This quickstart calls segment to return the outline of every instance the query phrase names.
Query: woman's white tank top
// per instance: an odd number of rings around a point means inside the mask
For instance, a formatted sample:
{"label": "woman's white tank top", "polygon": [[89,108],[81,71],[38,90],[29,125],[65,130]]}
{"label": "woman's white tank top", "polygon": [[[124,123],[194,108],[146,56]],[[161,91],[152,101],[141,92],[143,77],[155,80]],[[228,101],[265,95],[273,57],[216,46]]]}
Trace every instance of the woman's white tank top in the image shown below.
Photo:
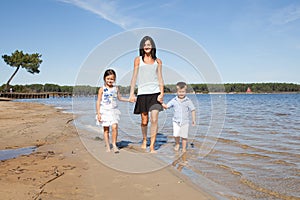
{"label": "woman's white tank top", "polygon": [[140,55],[140,61],[138,75],[138,95],[146,94],[150,94],[159,93],[160,91],[158,79],[157,74],[157,70],[158,64],[156,61],[152,64],[148,64],[144,63],[142,58]]}

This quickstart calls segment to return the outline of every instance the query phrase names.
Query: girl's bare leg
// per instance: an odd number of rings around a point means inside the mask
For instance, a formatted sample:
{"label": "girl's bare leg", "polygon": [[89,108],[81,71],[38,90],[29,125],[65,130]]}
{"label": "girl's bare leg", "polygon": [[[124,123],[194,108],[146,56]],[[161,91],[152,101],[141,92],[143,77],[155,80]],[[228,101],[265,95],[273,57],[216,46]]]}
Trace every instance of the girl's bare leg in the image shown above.
{"label": "girl's bare leg", "polygon": [[143,137],[143,139],[141,147],[142,149],[146,149],[147,143],[147,137],[148,121],[148,113],[146,112],[147,113],[142,113],[141,116],[141,129]]}
{"label": "girl's bare leg", "polygon": [[109,137],[109,127],[103,127],[104,131],[103,131],[105,143],[106,145],[106,151],[109,152],[110,152],[110,148]]}
{"label": "girl's bare leg", "polygon": [[157,110],[152,110],[151,113],[151,124],[150,131],[151,135],[150,148],[150,153],[156,153],[155,149],[154,147],[157,133],[158,129],[158,117],[159,111]]}
{"label": "girl's bare leg", "polygon": [[118,132],[118,124],[113,124],[112,127],[112,143],[114,152],[117,153],[119,152],[119,150],[116,144],[117,140]]}

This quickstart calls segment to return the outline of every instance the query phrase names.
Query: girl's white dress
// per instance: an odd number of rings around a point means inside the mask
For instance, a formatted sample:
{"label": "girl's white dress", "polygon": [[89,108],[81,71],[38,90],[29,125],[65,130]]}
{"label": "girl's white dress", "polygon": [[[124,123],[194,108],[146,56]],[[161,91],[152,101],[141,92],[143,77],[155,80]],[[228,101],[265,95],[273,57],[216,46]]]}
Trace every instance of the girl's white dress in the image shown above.
{"label": "girl's white dress", "polygon": [[113,124],[117,124],[120,119],[120,114],[122,113],[118,110],[117,105],[117,88],[118,87],[114,86],[111,88],[103,86],[103,90],[102,99],[100,103],[100,111],[101,117],[101,121],[100,123],[97,119],[97,114],[96,117],[96,124],[99,125],[106,126],[110,126]]}

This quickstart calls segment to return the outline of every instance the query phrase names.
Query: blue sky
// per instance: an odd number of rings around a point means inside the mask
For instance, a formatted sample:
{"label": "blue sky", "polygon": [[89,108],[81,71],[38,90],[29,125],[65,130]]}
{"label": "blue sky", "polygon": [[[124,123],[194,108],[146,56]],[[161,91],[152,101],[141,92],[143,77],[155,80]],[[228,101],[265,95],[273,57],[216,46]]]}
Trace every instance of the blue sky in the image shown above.
{"label": "blue sky", "polygon": [[[191,38],[203,48],[214,62],[224,83],[274,82],[300,83],[300,0],[213,0],[209,1],[201,0],[197,1],[171,0],[151,1],[121,0],[38,0],[1,0],[0,15],[1,19],[0,55],[9,55],[16,50],[22,50],[27,53],[38,53],[42,54],[43,63],[41,65],[39,74],[32,75],[23,69],[19,71],[10,84],[53,83],[63,85],[74,85],[81,67],[92,51],[101,43],[115,35],[132,29],[148,27],[157,27],[169,29],[179,32]],[[1,58],[0,65],[0,84],[5,83],[16,68],[8,67]],[[133,69],[133,55],[132,59],[127,60],[123,67],[127,70]],[[189,74],[185,73],[186,79],[192,82],[203,82],[195,77],[190,79]],[[164,61],[163,54],[158,51],[158,56]],[[163,63],[170,66],[173,63]]]}

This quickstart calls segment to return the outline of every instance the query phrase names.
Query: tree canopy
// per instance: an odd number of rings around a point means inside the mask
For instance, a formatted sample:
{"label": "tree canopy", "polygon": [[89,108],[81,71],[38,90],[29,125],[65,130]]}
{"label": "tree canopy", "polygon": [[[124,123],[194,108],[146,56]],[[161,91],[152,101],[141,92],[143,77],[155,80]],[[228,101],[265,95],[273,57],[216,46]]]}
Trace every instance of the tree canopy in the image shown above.
{"label": "tree canopy", "polygon": [[33,73],[38,73],[40,72],[39,68],[42,61],[39,57],[43,56],[37,53],[30,54],[26,53],[24,55],[23,51],[20,51],[16,50],[15,52],[10,55],[12,56],[7,55],[3,55],[2,57],[7,65],[11,66],[12,67],[16,67],[16,69],[12,75],[9,79],[6,84],[6,91],[8,90],[9,86],[9,84],[20,68],[20,67],[25,69],[30,73],[35,74]]}

